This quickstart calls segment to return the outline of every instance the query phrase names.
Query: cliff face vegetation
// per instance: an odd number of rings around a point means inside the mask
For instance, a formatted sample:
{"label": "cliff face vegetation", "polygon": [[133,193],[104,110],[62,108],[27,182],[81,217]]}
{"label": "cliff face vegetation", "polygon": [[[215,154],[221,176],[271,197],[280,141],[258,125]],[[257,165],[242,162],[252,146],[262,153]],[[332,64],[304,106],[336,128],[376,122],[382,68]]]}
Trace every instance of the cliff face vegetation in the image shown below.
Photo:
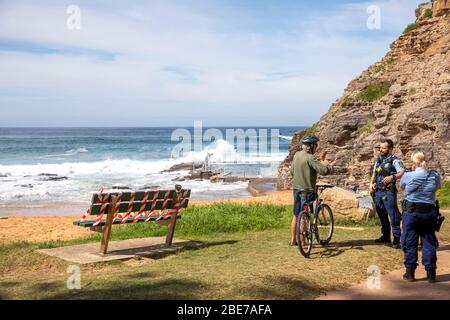
{"label": "cliff face vegetation", "polygon": [[373,161],[377,153],[375,149],[382,137],[391,138],[396,143],[395,152],[408,166],[411,153],[416,150],[424,151],[429,159],[430,166],[439,171],[446,181],[450,178],[450,0],[437,0],[419,6],[416,11],[417,21],[406,28],[404,33],[391,45],[390,50],[381,61],[371,66],[347,86],[342,97],[332,104],[328,112],[312,128],[295,133],[287,158],[279,167],[278,189],[291,189],[291,179],[289,169],[294,154],[301,148],[300,139],[304,134],[315,133],[321,140],[317,155],[323,160],[339,159],[335,173],[323,180],[348,188],[366,188],[373,166]]}

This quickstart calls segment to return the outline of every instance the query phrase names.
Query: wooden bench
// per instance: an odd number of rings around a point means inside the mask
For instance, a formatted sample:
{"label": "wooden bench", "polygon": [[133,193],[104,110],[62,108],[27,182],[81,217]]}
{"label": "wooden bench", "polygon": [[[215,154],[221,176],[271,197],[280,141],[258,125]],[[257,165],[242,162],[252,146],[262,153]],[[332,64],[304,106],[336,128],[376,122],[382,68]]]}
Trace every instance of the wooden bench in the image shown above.
{"label": "wooden bench", "polygon": [[[83,227],[89,227],[91,230],[102,233],[100,253],[106,254],[113,224],[139,223],[146,222],[154,222],[168,226],[168,232],[166,238],[166,245],[172,245],[173,236],[177,219],[182,218],[178,214],[180,211],[188,206],[189,198],[191,193],[191,189],[182,189],[181,185],[176,185],[174,190],[152,190],[105,193],[95,193],[92,198],[92,202],[88,214],[83,216],[79,221],[75,221],[74,224]],[[89,219],[89,217],[96,216],[95,219]]]}

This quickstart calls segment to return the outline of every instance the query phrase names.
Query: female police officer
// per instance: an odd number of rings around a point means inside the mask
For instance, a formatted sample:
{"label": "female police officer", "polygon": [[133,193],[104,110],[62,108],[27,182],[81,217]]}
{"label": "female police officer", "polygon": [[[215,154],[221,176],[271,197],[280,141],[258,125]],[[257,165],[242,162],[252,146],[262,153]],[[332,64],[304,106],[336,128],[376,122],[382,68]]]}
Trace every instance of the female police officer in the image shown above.
{"label": "female police officer", "polygon": [[413,171],[405,173],[400,182],[400,187],[405,190],[405,199],[403,203],[403,221],[402,248],[404,252],[404,263],[406,268],[406,272],[403,277],[406,281],[415,281],[414,273],[417,266],[418,254],[418,240],[420,235],[422,242],[422,262],[427,272],[427,278],[429,282],[434,282],[436,278],[436,249],[439,245],[435,235],[436,209],[435,205],[436,191],[440,186],[441,180],[439,174],[435,171],[426,169],[425,155],[421,152],[414,152],[411,157],[413,163],[412,167]]}

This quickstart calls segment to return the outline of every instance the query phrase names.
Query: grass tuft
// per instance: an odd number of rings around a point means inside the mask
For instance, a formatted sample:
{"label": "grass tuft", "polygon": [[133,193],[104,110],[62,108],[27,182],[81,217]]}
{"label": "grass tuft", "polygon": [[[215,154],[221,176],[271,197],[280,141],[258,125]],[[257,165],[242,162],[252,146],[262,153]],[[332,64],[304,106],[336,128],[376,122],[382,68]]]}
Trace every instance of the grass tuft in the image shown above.
{"label": "grass tuft", "polygon": [[423,15],[422,17],[426,19],[429,19],[433,17],[433,12],[432,10],[428,8],[428,9],[425,10]]}
{"label": "grass tuft", "polygon": [[356,134],[358,140],[364,136],[368,133],[369,133],[372,127],[372,121],[369,121],[366,125],[359,129]]}
{"label": "grass tuft", "polygon": [[30,243],[25,241],[15,241],[15,242],[0,244],[0,256],[7,253],[18,250],[30,248],[30,247],[34,245]]}
{"label": "grass tuft", "polygon": [[449,208],[450,206],[450,181],[446,181],[448,182],[443,183],[441,187],[437,192],[437,197],[439,201],[440,207],[445,208]]}
{"label": "grass tuft", "polygon": [[418,28],[420,26],[416,23],[411,23],[413,24],[410,24],[404,29],[403,34],[406,34]]}
{"label": "grass tuft", "polygon": [[389,91],[391,84],[389,81],[380,81],[371,83],[364,89],[355,96],[346,96],[342,99],[341,104],[343,106],[360,101],[371,103],[376,101],[380,99],[386,95]]}
{"label": "grass tuft", "polygon": [[310,127],[306,130],[305,135],[310,135],[314,133],[317,128],[318,124],[318,122],[315,123]]}
{"label": "grass tuft", "polygon": [[256,230],[260,231],[272,228],[279,228],[288,224],[292,211],[291,206],[285,206],[265,204],[260,204],[244,205],[228,203],[218,203],[212,206],[202,207],[193,206],[184,213],[182,217],[181,222],[177,227],[177,232],[186,235],[199,235],[215,233],[223,233]]}
{"label": "grass tuft", "polygon": [[391,85],[390,82],[386,81],[382,81],[380,82],[375,82],[370,84],[363,90],[357,95],[356,99],[359,100],[365,101],[371,103],[376,101],[380,99],[388,93]]}

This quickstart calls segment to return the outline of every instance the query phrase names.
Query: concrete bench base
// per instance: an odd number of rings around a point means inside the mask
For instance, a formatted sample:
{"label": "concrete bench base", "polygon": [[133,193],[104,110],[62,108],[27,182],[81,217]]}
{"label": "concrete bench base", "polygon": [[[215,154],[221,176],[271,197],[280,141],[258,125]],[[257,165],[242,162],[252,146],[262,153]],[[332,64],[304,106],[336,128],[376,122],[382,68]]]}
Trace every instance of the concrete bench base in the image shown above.
{"label": "concrete bench base", "polygon": [[93,243],[77,245],[48,249],[37,250],[37,252],[60,258],[67,261],[79,264],[83,264],[103,262],[118,260],[125,260],[130,259],[136,256],[142,256],[152,258],[159,258],[167,254],[175,252],[180,250],[184,247],[199,247],[201,244],[197,242],[177,239],[174,239],[171,247],[165,244],[165,237],[153,237],[149,238],[132,239],[119,241],[110,241],[110,248],[107,254],[100,254],[98,251],[98,243]]}

